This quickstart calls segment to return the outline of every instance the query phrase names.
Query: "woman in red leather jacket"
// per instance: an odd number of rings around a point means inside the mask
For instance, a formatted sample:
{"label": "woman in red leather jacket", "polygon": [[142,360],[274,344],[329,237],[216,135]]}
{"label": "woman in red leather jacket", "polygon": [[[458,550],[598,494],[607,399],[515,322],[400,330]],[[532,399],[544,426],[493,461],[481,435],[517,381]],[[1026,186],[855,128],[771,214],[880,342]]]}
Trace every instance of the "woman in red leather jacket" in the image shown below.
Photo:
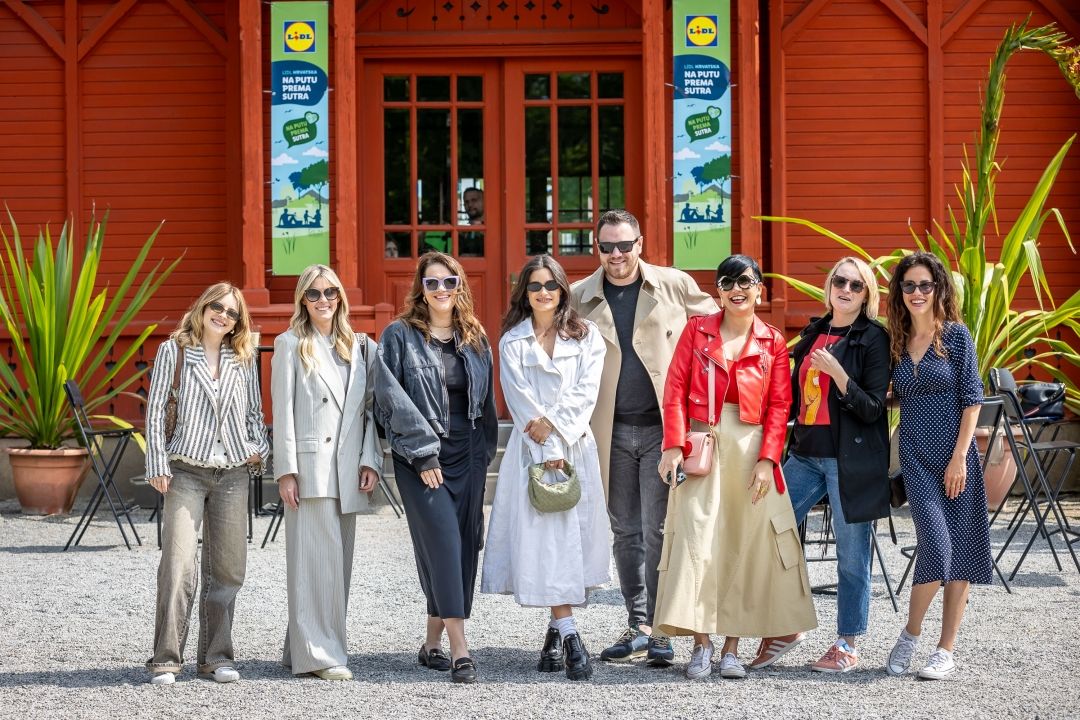
{"label": "woman in red leather jacket", "polygon": [[[721,312],[688,320],[668,371],[663,410],[665,448],[658,468],[662,479],[672,486],[665,526],[656,609],[656,627],[666,635],[693,635],[695,648],[685,674],[691,679],[703,678],[712,673],[712,634],[725,637],[719,671],[724,678],[743,678],[747,672],[737,657],[739,637],[778,637],[817,627],[805,562],[797,533],[795,519],[780,470],[791,397],[789,357],[784,335],[755,316],[763,291],[761,267],[746,255],[731,255],[718,266],[716,283]],[[711,435],[712,468],[708,475],[683,477],[682,464],[688,451],[687,432],[704,430]],[[712,403],[709,398],[710,372],[713,386]]]}

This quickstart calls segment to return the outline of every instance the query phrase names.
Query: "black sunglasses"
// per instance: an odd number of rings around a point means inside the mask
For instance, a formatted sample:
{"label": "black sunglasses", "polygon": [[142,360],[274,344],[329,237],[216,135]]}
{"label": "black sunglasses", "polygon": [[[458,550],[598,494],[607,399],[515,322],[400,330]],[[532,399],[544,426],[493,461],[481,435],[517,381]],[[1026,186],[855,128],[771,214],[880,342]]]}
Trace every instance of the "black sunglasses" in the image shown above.
{"label": "black sunglasses", "polygon": [[737,278],[733,278],[726,276],[717,279],[716,286],[725,292],[730,291],[737,285],[741,290],[747,290],[761,283],[756,278],[746,275],[741,275]]}
{"label": "black sunglasses", "polygon": [[853,293],[860,293],[867,288],[866,283],[860,280],[851,279],[840,275],[833,275],[831,282],[832,286],[837,289],[844,289],[846,286],[850,288]]}
{"label": "black sunglasses", "polygon": [[929,295],[933,293],[936,287],[936,283],[931,281],[924,281],[917,283],[910,281],[904,281],[900,283],[900,287],[903,293],[909,295],[913,294],[917,290],[923,295]]}
{"label": "black sunglasses", "polygon": [[451,275],[443,278],[427,277],[423,277],[421,281],[424,291],[431,293],[438,291],[440,287],[448,291],[454,291],[459,287],[461,280],[459,276]]}
{"label": "black sunglasses", "polygon": [[340,292],[338,288],[334,287],[329,287],[321,291],[315,288],[309,288],[304,292],[304,296],[310,303],[318,302],[320,298],[324,298],[328,301],[336,300],[339,296]]}
{"label": "black sunglasses", "polygon": [[549,292],[553,292],[560,289],[558,282],[553,279],[542,283],[535,281],[527,283],[526,288],[529,292],[538,293],[541,289],[545,289]]}
{"label": "black sunglasses", "polygon": [[640,235],[632,241],[604,242],[597,242],[600,253],[605,255],[613,253],[617,249],[624,254],[631,252],[634,246],[642,237]]}
{"label": "black sunglasses", "polygon": [[207,303],[207,306],[210,310],[219,315],[225,315],[226,317],[234,322],[238,322],[240,318],[240,315],[238,311],[231,308],[226,308],[222,303],[215,301]]}

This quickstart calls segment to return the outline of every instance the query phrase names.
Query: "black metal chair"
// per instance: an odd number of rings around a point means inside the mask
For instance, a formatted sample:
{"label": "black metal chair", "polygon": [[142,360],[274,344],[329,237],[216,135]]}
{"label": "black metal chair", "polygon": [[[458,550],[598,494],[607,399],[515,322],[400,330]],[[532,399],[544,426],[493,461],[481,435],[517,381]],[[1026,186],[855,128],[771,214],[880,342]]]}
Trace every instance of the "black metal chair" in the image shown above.
{"label": "black metal chair", "polygon": [[[990,371],[990,385],[1003,397],[1006,416],[1014,428],[1014,432],[1005,433],[1016,463],[1018,480],[1022,483],[1026,497],[1022,512],[996,558],[1000,560],[1029,513],[1035,518],[1036,527],[1008,579],[1014,578],[1039,536],[1045,539],[1058,569],[1063,569],[1052,536],[1059,533],[1079,573],[1080,561],[1073,546],[1080,538],[1080,532],[1070,526],[1059,503],[1059,492],[1074,462],[1079,443],[1064,440],[1036,441],[1022,410],[1015,379],[1007,368],[995,368]],[[1050,471],[1059,457],[1067,458],[1056,483],[1050,480]],[[1040,497],[1045,498],[1046,509],[1040,509]],[[1048,527],[1051,514],[1054,520],[1054,527]]]}
{"label": "black metal chair", "polygon": [[[92,470],[98,483],[81,517],[64,547],[65,551],[74,546],[78,546],[103,501],[107,502],[126,546],[130,550],[131,544],[123,526],[122,517],[126,519],[137,544],[142,544],[131,516],[137,505],[129,505],[124,499],[115,483],[115,473],[134,432],[132,428],[113,428],[106,430],[94,430],[86,413],[84,400],[77,383],[73,379],[64,382],[64,389],[72,408],[80,437],[88,452]],[[105,440],[114,440],[115,444],[111,452],[106,455]]]}
{"label": "black metal chair", "polygon": [[[279,497],[271,512],[271,519],[260,547],[265,548],[267,542],[274,542],[283,521],[284,509],[284,504]],[[404,511],[401,501],[387,485],[384,479],[380,478],[376,486],[384,495],[397,518],[401,518]]]}
{"label": "black metal chair", "polygon": [[[987,430],[986,452],[980,451],[984,475],[991,461],[993,451],[996,442],[1005,443],[1004,439],[998,441],[998,436],[1005,434],[1005,404],[1003,398],[997,395],[984,397],[976,427]],[[897,592],[901,591],[903,586],[911,572],[917,555],[917,546],[909,545],[901,548],[901,554],[908,558],[908,563],[897,587]],[[1006,591],[1011,594],[1011,588],[998,564],[1000,554],[996,557],[992,557],[993,568],[1001,581]],[[1001,509],[1008,500],[1008,493],[995,511],[989,522],[992,526]]]}

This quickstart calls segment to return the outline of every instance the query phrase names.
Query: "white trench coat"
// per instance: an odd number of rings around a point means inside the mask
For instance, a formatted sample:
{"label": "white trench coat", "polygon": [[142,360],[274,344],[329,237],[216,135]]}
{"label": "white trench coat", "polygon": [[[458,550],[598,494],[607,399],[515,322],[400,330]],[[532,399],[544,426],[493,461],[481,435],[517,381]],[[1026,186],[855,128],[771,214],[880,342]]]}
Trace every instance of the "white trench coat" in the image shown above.
{"label": "white trench coat", "polygon": [[[500,382],[514,425],[500,469],[484,552],[481,593],[512,594],[521,606],[586,605],[588,591],[609,582],[610,548],[609,527],[596,443],[589,425],[596,402],[605,353],[604,341],[594,324],[588,321],[589,333],[580,341],[558,337],[551,358],[536,341],[530,318],[525,320],[503,335],[500,342]],[[528,499],[528,465],[554,459],[567,459],[576,469],[581,486],[581,499],[575,507],[562,513],[538,513]],[[543,446],[532,441],[523,431],[528,421],[543,415],[555,428]]]}

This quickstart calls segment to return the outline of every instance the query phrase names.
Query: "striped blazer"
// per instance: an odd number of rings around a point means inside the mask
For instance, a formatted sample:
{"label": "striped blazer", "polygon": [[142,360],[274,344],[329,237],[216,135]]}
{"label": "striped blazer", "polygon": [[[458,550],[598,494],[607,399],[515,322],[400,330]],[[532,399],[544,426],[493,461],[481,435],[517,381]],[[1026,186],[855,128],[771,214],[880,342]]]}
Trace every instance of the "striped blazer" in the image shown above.
{"label": "striped blazer", "polygon": [[208,460],[212,454],[213,444],[220,434],[228,460],[238,465],[255,453],[267,459],[269,449],[261,401],[257,363],[246,367],[238,362],[231,347],[221,346],[219,389],[216,403],[212,379],[202,346],[186,347],[180,375],[176,426],[171,440],[167,445],[164,436],[164,410],[171,387],[177,355],[177,344],[173,338],[160,344],[155,362],[147,405],[146,430],[146,477],[172,476],[168,459],[170,455],[181,455],[196,460]]}

